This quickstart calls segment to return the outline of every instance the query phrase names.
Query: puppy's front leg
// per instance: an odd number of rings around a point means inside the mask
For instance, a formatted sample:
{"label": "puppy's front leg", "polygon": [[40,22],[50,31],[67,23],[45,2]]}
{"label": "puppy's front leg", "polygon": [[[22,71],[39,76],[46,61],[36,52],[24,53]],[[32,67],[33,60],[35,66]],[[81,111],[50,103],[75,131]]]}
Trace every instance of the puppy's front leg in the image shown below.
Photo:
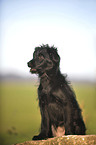
{"label": "puppy's front leg", "polygon": [[48,113],[46,105],[44,108],[41,108],[41,120],[42,118],[41,123],[41,131],[39,135],[38,136],[34,136],[32,140],[38,140],[47,139],[48,138],[50,133],[49,132],[50,126]]}

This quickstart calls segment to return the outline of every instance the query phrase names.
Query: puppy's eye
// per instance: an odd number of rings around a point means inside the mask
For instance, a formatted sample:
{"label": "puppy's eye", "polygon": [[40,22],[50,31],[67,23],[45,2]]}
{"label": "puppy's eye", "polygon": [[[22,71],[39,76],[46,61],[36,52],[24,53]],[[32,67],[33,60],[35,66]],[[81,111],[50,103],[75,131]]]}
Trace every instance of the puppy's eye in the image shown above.
{"label": "puppy's eye", "polygon": [[38,60],[43,60],[44,58],[45,57],[41,54],[39,54],[38,58],[40,59]]}

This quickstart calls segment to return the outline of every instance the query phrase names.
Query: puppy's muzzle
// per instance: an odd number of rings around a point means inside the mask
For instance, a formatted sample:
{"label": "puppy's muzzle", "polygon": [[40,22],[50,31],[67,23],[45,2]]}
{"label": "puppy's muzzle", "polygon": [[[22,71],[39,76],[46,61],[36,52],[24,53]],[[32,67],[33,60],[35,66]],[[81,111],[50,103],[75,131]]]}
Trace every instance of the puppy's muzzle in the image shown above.
{"label": "puppy's muzzle", "polygon": [[35,61],[34,60],[30,60],[27,64],[30,69],[31,67],[30,72],[35,73],[36,71],[35,65]]}

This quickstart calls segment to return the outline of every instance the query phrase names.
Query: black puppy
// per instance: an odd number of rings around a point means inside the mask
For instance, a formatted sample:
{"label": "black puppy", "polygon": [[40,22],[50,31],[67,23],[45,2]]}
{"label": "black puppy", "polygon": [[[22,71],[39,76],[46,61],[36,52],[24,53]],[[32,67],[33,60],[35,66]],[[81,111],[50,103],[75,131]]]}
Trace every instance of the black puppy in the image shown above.
{"label": "black puppy", "polygon": [[66,77],[62,75],[59,68],[60,58],[57,52],[57,50],[54,46],[50,47],[48,46],[50,45],[43,45],[40,47],[36,47],[33,55],[33,59],[32,60],[28,62],[28,67],[31,67],[30,72],[39,74],[40,82],[39,88],[38,89],[38,93],[39,103],[41,114],[41,131],[39,135],[33,137],[33,140],[38,140],[45,139],[56,136],[69,135],[84,135],[86,130],[82,117],[81,113],[81,109],[79,107],[78,103],[77,103],[75,95],[73,91],[66,80]]}

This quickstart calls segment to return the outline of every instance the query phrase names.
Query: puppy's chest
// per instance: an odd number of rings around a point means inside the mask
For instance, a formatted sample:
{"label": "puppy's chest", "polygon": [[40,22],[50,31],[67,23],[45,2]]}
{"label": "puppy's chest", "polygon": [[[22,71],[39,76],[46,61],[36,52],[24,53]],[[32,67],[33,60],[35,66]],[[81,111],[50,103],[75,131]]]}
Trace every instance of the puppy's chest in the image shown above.
{"label": "puppy's chest", "polygon": [[49,104],[51,97],[51,91],[50,86],[45,87],[47,86],[42,87],[41,84],[38,89],[38,94],[40,107],[42,104],[43,106]]}
{"label": "puppy's chest", "polygon": [[43,80],[45,81],[41,81],[41,83],[38,89],[39,89],[40,93],[42,94],[49,95],[51,91],[51,87],[52,88],[49,80],[47,79]]}

